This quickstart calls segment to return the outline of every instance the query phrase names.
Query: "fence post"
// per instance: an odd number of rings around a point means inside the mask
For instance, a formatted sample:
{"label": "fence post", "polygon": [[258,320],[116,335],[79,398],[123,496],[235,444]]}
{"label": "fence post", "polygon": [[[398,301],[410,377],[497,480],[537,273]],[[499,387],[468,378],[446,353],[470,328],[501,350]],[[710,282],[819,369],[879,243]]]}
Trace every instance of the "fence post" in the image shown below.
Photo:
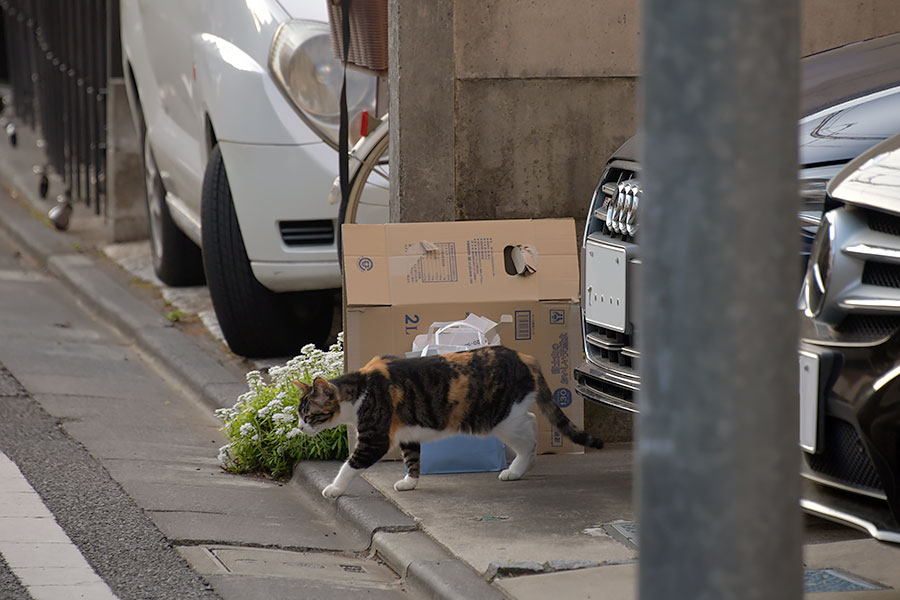
{"label": "fence post", "polygon": [[133,124],[124,82],[123,78],[115,78],[108,81],[106,142],[107,146],[106,167],[107,172],[106,191],[107,213],[106,218],[108,229],[114,241],[121,242],[147,238],[148,225],[144,196],[142,155],[139,138]]}
{"label": "fence post", "polygon": [[642,346],[644,353],[638,452],[638,498],[640,534],[639,596],[643,599],[798,599],[802,596],[801,557],[802,520],[799,508],[796,310],[799,265],[796,217],[799,0],[679,0],[644,1],[642,118],[644,133],[641,216],[643,301]]}
{"label": "fence post", "polygon": [[128,241],[147,238],[148,227],[143,180],[144,175],[140,135],[135,129],[127,95],[122,63],[120,32],[119,0],[104,0],[106,4],[106,54],[107,60],[106,105],[105,132],[101,127],[100,134],[106,141],[106,155],[97,160],[105,162],[106,179],[107,225],[114,241]]}

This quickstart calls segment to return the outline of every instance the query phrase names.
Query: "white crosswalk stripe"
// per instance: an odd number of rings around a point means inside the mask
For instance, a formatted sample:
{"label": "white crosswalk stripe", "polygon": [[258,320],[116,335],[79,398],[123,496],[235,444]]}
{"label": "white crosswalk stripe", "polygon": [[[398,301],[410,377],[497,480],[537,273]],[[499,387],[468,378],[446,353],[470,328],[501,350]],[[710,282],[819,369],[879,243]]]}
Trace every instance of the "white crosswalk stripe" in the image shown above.
{"label": "white crosswalk stripe", "polygon": [[118,600],[106,584],[94,571],[77,548],[58,524],[50,511],[13,462],[0,451],[0,552],[10,568],[35,600],[83,599],[88,600]]}

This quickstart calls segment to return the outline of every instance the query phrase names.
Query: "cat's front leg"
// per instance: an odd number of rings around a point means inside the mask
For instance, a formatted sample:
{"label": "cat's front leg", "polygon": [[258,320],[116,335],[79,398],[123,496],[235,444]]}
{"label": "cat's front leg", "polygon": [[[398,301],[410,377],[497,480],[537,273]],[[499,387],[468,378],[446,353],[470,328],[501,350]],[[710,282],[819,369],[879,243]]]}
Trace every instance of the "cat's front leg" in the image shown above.
{"label": "cat's front leg", "polygon": [[322,494],[327,498],[337,498],[345,492],[352,481],[358,474],[379,460],[388,450],[390,443],[388,438],[381,436],[371,436],[360,433],[356,447],[350,457],[342,466],[332,483],[323,489]]}
{"label": "cat's front leg", "polygon": [[359,470],[352,468],[348,459],[342,466],[332,483],[325,487],[322,492],[323,496],[327,498],[336,498],[342,495],[346,490],[350,483],[356,476]]}

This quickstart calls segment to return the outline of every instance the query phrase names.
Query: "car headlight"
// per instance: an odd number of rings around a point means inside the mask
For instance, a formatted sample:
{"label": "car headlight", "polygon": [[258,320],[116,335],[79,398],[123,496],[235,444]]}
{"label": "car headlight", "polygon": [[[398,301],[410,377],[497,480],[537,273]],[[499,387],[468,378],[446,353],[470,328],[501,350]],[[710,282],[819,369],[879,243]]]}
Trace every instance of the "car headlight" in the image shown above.
{"label": "car headlight", "polygon": [[[343,72],[342,63],[333,56],[329,25],[320,22],[296,20],[283,23],[275,34],[269,53],[269,67],[276,82],[304,121],[332,146],[337,147],[338,140],[340,109],[340,96]],[[374,115],[377,86],[376,75],[349,67],[346,72],[348,113],[351,119],[365,110]],[[351,137],[350,146],[356,141]]]}

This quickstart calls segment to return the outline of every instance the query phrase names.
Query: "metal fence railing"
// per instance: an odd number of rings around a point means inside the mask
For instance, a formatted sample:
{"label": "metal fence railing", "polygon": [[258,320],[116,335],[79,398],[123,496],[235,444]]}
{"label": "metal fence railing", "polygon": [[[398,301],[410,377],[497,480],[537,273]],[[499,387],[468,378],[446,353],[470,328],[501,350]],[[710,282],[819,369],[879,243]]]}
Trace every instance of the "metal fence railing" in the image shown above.
{"label": "metal fence railing", "polygon": [[[36,131],[44,141],[48,167],[64,179],[67,198],[84,201],[97,214],[105,213],[107,86],[110,77],[121,76],[118,0],[0,0],[5,27],[12,103],[16,118]],[[47,189],[42,182],[42,194]]]}

